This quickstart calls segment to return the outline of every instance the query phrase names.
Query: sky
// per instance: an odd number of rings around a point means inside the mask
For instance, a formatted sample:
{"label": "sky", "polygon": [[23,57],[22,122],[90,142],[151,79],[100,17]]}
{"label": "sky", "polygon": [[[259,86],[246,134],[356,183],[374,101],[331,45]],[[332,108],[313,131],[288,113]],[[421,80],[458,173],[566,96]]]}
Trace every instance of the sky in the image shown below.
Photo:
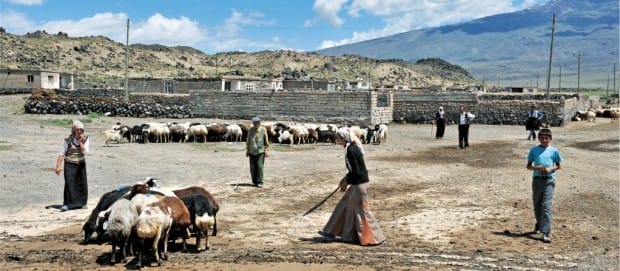
{"label": "sky", "polygon": [[9,33],[17,35],[43,30],[52,35],[62,31],[71,37],[96,36],[101,35],[122,43],[127,41],[127,20],[130,20],[129,43],[158,44],[169,46],[189,46],[208,54],[236,51],[247,52],[289,50],[306,52],[378,38],[418,29],[454,24],[488,16],[520,10],[551,0],[175,0],[0,0],[0,25]]}

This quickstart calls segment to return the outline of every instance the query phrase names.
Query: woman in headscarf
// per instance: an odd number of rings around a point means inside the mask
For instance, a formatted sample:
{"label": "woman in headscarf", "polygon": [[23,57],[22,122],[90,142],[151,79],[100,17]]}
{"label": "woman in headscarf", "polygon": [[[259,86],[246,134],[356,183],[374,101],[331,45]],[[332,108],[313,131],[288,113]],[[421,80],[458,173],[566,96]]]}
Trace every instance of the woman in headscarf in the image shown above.
{"label": "woman in headscarf", "polygon": [[89,142],[88,137],[84,132],[84,125],[79,120],[75,120],[72,125],[72,130],[70,135],[65,138],[62,149],[58,156],[56,163],[55,172],[58,176],[62,170],[61,166],[64,160],[64,181],[65,179],[64,189],[63,204],[60,211],[65,211],[73,209],[87,208],[88,191],[86,166],[84,154],[89,151]]}
{"label": "woman in headscarf", "polygon": [[448,121],[447,115],[446,114],[443,109],[444,108],[440,106],[433,119],[433,120],[437,127],[436,135],[436,139],[440,139],[443,138],[445,130],[446,125]]}
{"label": "woman in headscarf", "polygon": [[343,242],[356,243],[364,246],[371,245],[379,245],[385,242],[385,238],[375,217],[370,210],[367,191],[369,179],[364,160],[364,153],[361,142],[349,128],[340,128],[337,133],[337,142],[345,148],[345,162],[348,172],[345,177],[341,179],[340,186],[340,192],[346,192],[335,208],[329,220],[322,231],[318,231],[324,238],[325,242],[330,242],[335,241],[338,235]]}

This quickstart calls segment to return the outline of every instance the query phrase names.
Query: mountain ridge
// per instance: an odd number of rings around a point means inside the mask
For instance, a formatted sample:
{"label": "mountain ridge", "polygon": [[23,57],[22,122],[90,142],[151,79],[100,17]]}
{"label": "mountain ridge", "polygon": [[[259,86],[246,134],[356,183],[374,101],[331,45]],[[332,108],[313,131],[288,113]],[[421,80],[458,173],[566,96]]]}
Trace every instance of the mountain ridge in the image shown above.
{"label": "mountain ridge", "polygon": [[[537,5],[524,10],[485,17],[457,24],[410,31],[362,42],[318,50],[317,53],[328,55],[355,54],[378,59],[389,58],[399,58],[409,62],[420,58],[437,57],[465,68],[478,80],[485,78],[499,81],[499,85],[515,84],[524,85],[531,84],[539,77],[546,78],[548,65],[551,35],[552,17],[556,13],[551,88],[559,87],[559,79],[568,86],[577,87],[577,74],[580,72],[582,86],[604,88],[608,77],[613,75],[613,63],[618,70],[619,19],[618,12],[619,1],[611,0],[555,0],[541,5]],[[579,64],[577,58],[580,53],[585,55]],[[558,74],[560,65],[563,67],[563,75]]]}

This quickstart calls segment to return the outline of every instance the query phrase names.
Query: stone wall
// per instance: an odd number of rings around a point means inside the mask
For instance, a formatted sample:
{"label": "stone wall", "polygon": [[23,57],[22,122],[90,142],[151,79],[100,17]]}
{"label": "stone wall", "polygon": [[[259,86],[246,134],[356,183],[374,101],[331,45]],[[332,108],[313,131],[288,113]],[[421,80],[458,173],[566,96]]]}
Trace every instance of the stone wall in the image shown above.
{"label": "stone wall", "polygon": [[[192,90],[190,94],[190,104],[192,116],[197,117],[219,118],[224,119],[247,119],[257,115],[266,120],[286,120],[304,122],[322,122],[346,124],[366,124],[371,125],[382,122],[389,123],[393,118],[391,109],[376,106],[377,98],[377,92],[313,92],[295,91],[273,92],[229,92],[198,90]],[[391,104],[391,93],[389,99]]]}
{"label": "stone wall", "polygon": [[27,94],[32,93],[33,89],[31,88],[0,88],[0,95],[4,95],[21,94]]}
{"label": "stone wall", "polygon": [[394,93],[394,120],[409,123],[430,123],[439,106],[443,106],[448,115],[451,123],[456,123],[460,107],[476,115],[474,123],[498,125],[525,125],[525,113],[534,105],[545,114],[545,122],[553,126],[562,126],[567,124],[574,115],[576,111],[598,106],[599,97],[590,97],[586,95],[568,94],[553,94],[548,101],[544,94],[519,94],[497,93],[401,93]]}
{"label": "stone wall", "polygon": [[534,105],[545,114],[545,122],[553,126],[562,126],[567,124],[578,110],[585,110],[600,105],[599,97],[575,94],[552,94],[548,101],[545,94],[485,93],[456,92],[441,93],[379,92],[373,91],[367,92],[282,91],[274,92],[265,91],[249,92],[233,91],[193,90],[186,94],[130,93],[130,100],[127,104],[123,100],[124,94],[123,90],[93,89],[83,89],[75,91],[58,90],[58,100],[27,102],[26,109],[28,113],[69,114],[96,112],[119,116],[183,118],[194,117],[204,117],[226,119],[248,119],[256,115],[268,120],[286,120],[304,122],[323,122],[345,124],[364,124],[389,123],[393,121],[412,123],[430,123],[438,107],[442,105],[452,123],[456,122],[459,110],[462,106],[475,115],[474,123],[497,125],[524,125],[526,112]]}

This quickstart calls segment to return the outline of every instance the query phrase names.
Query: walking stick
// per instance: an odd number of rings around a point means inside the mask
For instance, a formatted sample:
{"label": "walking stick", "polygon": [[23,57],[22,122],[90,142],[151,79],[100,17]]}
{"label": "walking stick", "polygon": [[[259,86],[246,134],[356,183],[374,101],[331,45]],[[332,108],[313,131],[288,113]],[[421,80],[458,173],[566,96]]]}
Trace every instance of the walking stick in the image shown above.
{"label": "walking stick", "polygon": [[301,216],[306,216],[308,214],[312,212],[323,204],[332,196],[340,189],[340,186],[338,186],[335,190],[317,204],[311,208],[305,213]]}

